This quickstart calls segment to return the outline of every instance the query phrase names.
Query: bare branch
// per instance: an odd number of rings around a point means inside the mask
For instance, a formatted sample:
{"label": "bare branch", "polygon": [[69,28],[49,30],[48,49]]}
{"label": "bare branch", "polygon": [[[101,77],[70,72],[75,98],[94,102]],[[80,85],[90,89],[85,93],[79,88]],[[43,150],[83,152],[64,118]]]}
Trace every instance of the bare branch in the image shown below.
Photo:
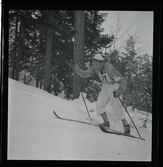
{"label": "bare branch", "polygon": [[127,32],[128,34],[128,32],[135,23],[135,22],[137,18],[137,14],[136,16],[130,23],[128,27],[124,33],[118,38],[116,42],[122,38]]}

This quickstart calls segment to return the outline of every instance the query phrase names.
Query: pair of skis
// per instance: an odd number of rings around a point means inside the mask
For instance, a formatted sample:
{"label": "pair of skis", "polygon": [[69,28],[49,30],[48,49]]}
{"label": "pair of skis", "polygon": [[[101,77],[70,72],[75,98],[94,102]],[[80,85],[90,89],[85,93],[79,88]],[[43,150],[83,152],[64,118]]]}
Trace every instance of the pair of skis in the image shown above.
{"label": "pair of skis", "polygon": [[97,127],[99,127],[103,132],[108,133],[119,135],[125,136],[128,137],[136,138],[139,139],[144,140],[146,139],[138,137],[131,135],[125,135],[124,133],[117,130],[116,130],[109,128],[104,128],[103,126],[87,122],[77,120],[65,118],[60,117],[55,111],[53,111],[54,115],[59,119],[69,121],[80,123],[90,125]]}

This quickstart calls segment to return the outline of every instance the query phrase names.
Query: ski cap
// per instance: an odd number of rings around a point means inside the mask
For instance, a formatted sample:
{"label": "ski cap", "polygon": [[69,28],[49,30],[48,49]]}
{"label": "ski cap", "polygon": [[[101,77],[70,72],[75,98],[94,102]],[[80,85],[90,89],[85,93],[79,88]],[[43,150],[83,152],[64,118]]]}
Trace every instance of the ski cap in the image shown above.
{"label": "ski cap", "polygon": [[98,53],[93,57],[93,60],[102,61],[104,61],[104,58],[100,55],[102,54]]}

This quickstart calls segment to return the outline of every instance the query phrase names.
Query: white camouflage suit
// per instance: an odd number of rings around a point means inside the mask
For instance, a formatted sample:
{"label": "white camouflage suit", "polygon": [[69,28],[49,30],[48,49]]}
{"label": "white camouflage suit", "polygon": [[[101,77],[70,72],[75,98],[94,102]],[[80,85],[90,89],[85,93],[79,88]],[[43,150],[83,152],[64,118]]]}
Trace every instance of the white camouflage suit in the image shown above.
{"label": "white camouflage suit", "polygon": [[127,84],[126,80],[118,71],[113,65],[107,62],[106,61],[103,70],[103,74],[101,74],[100,70],[96,68],[93,66],[86,70],[87,71],[82,70],[77,66],[75,66],[76,73],[80,76],[84,78],[90,77],[96,74],[96,75],[100,76],[99,77],[102,81],[103,82],[101,91],[99,94],[98,99],[96,104],[97,114],[100,115],[105,112],[106,112],[106,107],[108,103],[109,100],[112,107],[113,107],[113,111],[116,118],[120,120],[124,119],[124,114],[122,109],[122,105],[118,98],[114,98],[113,96],[113,92],[114,90],[118,90],[121,94],[126,90]]}

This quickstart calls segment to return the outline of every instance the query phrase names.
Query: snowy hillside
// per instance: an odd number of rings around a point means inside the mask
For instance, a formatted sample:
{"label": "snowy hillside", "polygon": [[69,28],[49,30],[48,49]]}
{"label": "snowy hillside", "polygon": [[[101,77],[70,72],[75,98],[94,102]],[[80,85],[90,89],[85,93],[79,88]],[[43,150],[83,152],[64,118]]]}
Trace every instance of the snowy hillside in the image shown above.
{"label": "snowy hillside", "polygon": [[[142,124],[146,117],[146,113],[137,111],[133,113],[129,107],[130,113],[138,127],[142,137],[146,139],[145,141],[128,137],[115,135],[116,134],[107,134],[103,132],[97,127],[79,123],[60,120],[54,116],[53,111],[54,110],[62,117],[75,119],[89,122],[88,116],[83,102],[81,98],[71,101],[65,100],[50,94],[44,91],[31,86],[25,85],[19,82],[9,79],[8,127],[8,159],[13,160],[88,160],[129,161],[151,161],[151,125],[152,119],[150,114],[148,117],[149,121],[146,128],[142,128]],[[111,127],[123,131],[122,123],[116,120],[108,104],[108,115],[111,122]],[[91,117],[93,118],[95,123],[101,123],[102,119],[96,115],[96,111],[90,113]],[[89,109],[95,109],[95,103],[90,103],[86,101]],[[133,127],[131,134],[137,136],[136,130]]]}

